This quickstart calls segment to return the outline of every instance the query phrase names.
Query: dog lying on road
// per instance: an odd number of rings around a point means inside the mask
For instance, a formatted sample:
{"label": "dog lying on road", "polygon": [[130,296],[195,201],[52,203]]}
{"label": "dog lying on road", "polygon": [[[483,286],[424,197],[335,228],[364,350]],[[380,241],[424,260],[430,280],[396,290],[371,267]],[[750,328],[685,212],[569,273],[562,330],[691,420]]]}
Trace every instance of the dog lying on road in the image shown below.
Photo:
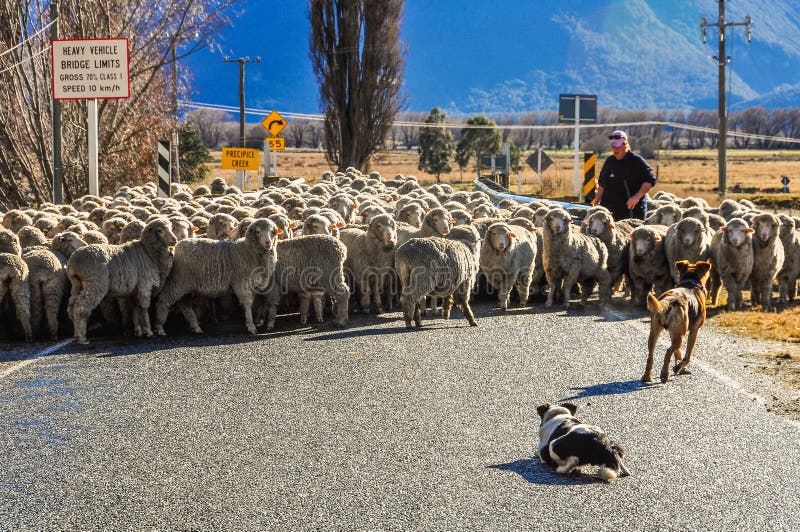
{"label": "dog lying on road", "polygon": [[[641,380],[650,383],[654,351],[659,335],[664,328],[670,333],[671,345],[666,352],[660,376],[662,384],[668,380],[670,359],[674,355],[676,364],[673,369],[676,374],[686,374],[690,372],[685,368],[689,364],[698,332],[706,317],[706,291],[705,287],[712,265],[706,261],[691,262],[683,260],[675,263],[680,280],[678,287],[665,291],[658,299],[651,292],[647,296],[647,307],[651,314],[651,325],[648,342],[648,357],[645,370]],[[688,335],[685,358],[681,356],[681,348],[688,331]]]}
{"label": "dog lying on road", "polygon": [[585,466],[599,466],[598,474],[600,478],[609,482],[614,480],[619,476],[626,476],[630,474],[622,461],[624,450],[620,445],[610,439],[599,427],[585,424],[575,417],[577,406],[571,403],[564,403],[560,405],[552,405],[546,403],[536,407],[541,419],[539,434],[538,456],[543,462],[556,466],[556,472],[560,474],[568,474]]}

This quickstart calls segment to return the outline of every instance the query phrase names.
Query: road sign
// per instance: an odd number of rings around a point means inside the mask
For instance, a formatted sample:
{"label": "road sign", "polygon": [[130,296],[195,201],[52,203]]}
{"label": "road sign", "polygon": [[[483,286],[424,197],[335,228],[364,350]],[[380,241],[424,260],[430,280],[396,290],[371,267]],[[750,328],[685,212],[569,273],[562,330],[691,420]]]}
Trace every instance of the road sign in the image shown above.
{"label": "road sign", "polygon": [[579,114],[581,123],[595,123],[597,120],[597,95],[581,94],[559,94],[559,123],[575,123],[575,100],[579,97]]}
{"label": "road sign", "polygon": [[157,188],[159,197],[171,197],[171,146],[169,141],[160,139],[157,143]]}
{"label": "road sign", "polygon": [[258,170],[260,163],[260,150],[256,149],[238,148],[222,148],[222,168],[234,170]]}
{"label": "road sign", "polygon": [[268,137],[264,139],[269,143],[269,149],[273,151],[281,151],[285,150],[285,138],[281,137]]}
{"label": "road sign", "polygon": [[[541,154],[541,171],[543,172],[554,163],[552,160],[544,151],[544,150],[538,150]],[[538,157],[537,152],[533,152],[526,160],[526,162],[534,171],[538,171]]]}
{"label": "road sign", "polygon": [[283,118],[277,111],[273,110],[260,124],[270,133],[271,137],[277,137],[280,132],[286,127],[287,123]]}
{"label": "road sign", "polygon": [[51,41],[52,89],[54,100],[105,99],[125,99],[130,97],[129,66],[129,40],[125,38],[101,39],[71,39]]}

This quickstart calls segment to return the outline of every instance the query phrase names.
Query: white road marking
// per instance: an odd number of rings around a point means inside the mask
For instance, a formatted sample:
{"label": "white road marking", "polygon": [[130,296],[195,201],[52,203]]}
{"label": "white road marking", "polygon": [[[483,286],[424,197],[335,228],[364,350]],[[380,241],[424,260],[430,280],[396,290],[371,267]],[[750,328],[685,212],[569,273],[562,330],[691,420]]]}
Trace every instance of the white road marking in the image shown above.
{"label": "white road marking", "polygon": [[0,380],[6,377],[48,355],[59,350],[75,341],[74,338],[70,338],[50,346],[34,354],[28,358],[19,362],[11,367],[0,373]]}

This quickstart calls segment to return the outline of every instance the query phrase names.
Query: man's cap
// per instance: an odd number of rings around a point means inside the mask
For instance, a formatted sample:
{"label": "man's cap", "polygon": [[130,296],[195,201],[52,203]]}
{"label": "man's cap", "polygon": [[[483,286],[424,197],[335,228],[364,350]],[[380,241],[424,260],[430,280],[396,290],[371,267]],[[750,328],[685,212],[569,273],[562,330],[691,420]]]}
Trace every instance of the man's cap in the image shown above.
{"label": "man's cap", "polygon": [[624,131],[616,130],[609,135],[610,145],[614,147],[618,147],[623,146],[628,139],[627,135]]}

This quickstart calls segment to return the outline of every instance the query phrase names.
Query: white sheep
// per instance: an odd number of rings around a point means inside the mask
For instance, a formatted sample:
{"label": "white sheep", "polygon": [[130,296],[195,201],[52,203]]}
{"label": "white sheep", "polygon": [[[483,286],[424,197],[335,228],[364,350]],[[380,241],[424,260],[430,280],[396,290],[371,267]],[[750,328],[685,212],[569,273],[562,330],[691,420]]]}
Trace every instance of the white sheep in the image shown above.
{"label": "white sheep", "polygon": [[784,251],[782,243],[779,237],[780,225],[778,218],[773,214],[764,213],[756,216],[753,220],[752,226],[754,231],[752,242],[754,251],[753,266],[750,278],[751,288],[751,300],[754,305],[761,304],[764,311],[772,310],[772,287],[778,273],[782,268],[784,260]]}
{"label": "white sheep", "polygon": [[711,272],[712,281],[711,298],[712,304],[717,304],[720,287],[724,285],[728,294],[727,303],[727,310],[738,310],[742,308],[742,288],[750,276],[753,266],[753,254],[752,235],[753,231],[742,218],[731,218],[723,228],[714,235],[710,246],[712,267]]}
{"label": "white sheep", "polygon": [[675,266],[675,262],[681,260],[687,260],[693,263],[700,261],[706,261],[710,256],[710,244],[711,238],[708,234],[706,228],[700,220],[691,217],[687,217],[669,227],[665,237],[664,248],[666,258],[675,286],[680,282],[680,275]]}
{"label": "white sheep", "polygon": [[662,225],[642,225],[633,230],[630,237],[628,257],[629,256],[628,272],[631,282],[631,300],[633,304],[642,308],[646,308],[646,298],[652,287],[655,287],[655,293],[660,295],[665,291],[674,286],[664,250],[664,241],[668,228]]}
{"label": "white sheep", "polygon": [[156,219],[146,226],[140,240],[121,245],[105,244],[96,244],[83,247],[74,252],[67,262],[67,274],[72,286],[68,309],[68,313],[73,322],[77,343],[88,344],[86,336],[87,323],[91,313],[107,295],[118,300],[128,298],[133,300],[133,323],[136,336],[152,336],[148,311],[152,294],[162,286],[172,266],[172,255],[170,248],[176,244],[177,240],[171,229],[169,221],[165,219]]}
{"label": "white sheep", "polygon": [[389,214],[383,214],[373,218],[366,231],[348,232],[348,238],[343,235],[342,240],[347,247],[347,260],[345,264],[346,269],[351,273],[355,285],[360,295],[360,304],[362,312],[370,312],[370,298],[378,313],[383,313],[384,309],[382,298],[384,286],[392,281],[394,274],[393,266],[397,240],[397,227],[394,219]]}
{"label": "white sheep", "polygon": [[784,261],[783,266],[778,273],[779,291],[779,302],[786,303],[792,301],[795,295],[798,276],[800,276],[800,235],[797,231],[794,219],[781,213],[778,217],[781,223],[780,232],[780,237],[784,250]]}
{"label": "white sheep", "polygon": [[513,287],[517,288],[520,306],[526,306],[534,269],[537,250],[537,240],[533,232],[523,227],[501,223],[495,223],[488,227],[480,251],[479,259],[480,269],[486,277],[489,285],[497,291],[499,305],[502,310],[507,311],[510,293]]}
{"label": "white sheep", "polygon": [[174,262],[173,267],[156,303],[156,334],[165,335],[163,327],[170,309],[177,302],[193,333],[203,333],[191,304],[181,298],[187,295],[218,297],[233,292],[239,301],[244,312],[246,328],[250,334],[256,334],[252,311],[255,294],[267,288],[273,274],[276,260],[276,244],[280,230],[269,219],[259,218],[252,223],[243,238],[235,241],[200,238],[183,240],[175,246]]}
{"label": "white sheep", "polygon": [[607,268],[608,252],[604,244],[596,237],[580,233],[577,227],[572,226],[572,216],[564,208],[556,207],[549,211],[544,221],[542,258],[549,291],[545,306],[550,308],[553,304],[556,293],[563,294],[563,308],[568,309],[572,289],[576,283],[580,283],[582,303],[586,303],[596,282],[599,286],[600,305],[605,306],[610,303],[611,290],[609,273]]}

